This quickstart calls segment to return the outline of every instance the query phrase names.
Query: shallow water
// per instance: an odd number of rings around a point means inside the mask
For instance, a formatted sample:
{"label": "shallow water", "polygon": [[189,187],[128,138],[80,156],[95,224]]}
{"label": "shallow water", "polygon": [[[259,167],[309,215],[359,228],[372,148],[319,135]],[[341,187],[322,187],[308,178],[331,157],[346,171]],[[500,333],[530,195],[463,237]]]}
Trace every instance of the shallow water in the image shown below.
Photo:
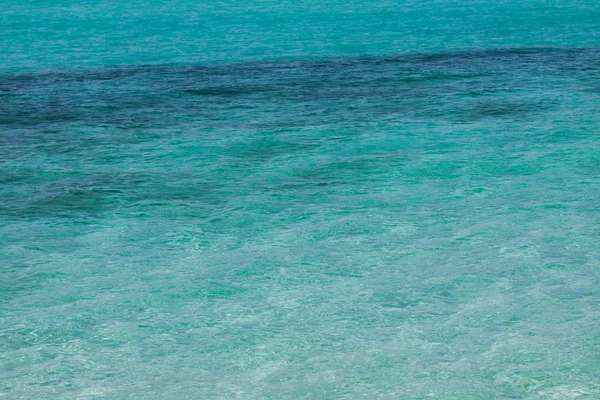
{"label": "shallow water", "polygon": [[[273,10],[273,3],[212,4],[193,14],[193,3],[179,1],[170,6],[114,9],[104,2],[71,6],[13,4],[0,31],[12,51],[4,55],[0,86],[0,393],[8,398],[79,398],[158,399],[211,398],[592,399],[600,397],[600,311],[599,139],[600,48],[591,30],[599,7],[578,3],[505,2],[493,6],[483,1],[459,7],[448,1],[419,4],[382,3],[365,11],[359,2],[286,4]],[[176,53],[170,42],[207,51]],[[282,37],[273,33],[293,20],[295,29]],[[192,21],[213,30],[192,33]],[[40,23],[25,36],[16,35],[34,22]],[[402,25],[393,18],[399,15],[414,15]],[[47,36],[54,30],[61,32],[62,42]],[[422,52],[409,47],[421,40]]]}

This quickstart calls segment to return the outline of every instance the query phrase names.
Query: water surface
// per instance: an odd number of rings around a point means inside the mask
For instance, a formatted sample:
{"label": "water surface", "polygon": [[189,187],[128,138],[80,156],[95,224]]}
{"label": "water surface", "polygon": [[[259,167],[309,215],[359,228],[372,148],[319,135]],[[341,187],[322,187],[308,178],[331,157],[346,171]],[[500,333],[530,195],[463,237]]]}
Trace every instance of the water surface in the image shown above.
{"label": "water surface", "polygon": [[600,397],[599,265],[600,115],[600,50],[594,31],[599,9],[591,2],[490,2],[365,3],[307,2],[298,4],[265,2],[193,4],[187,1],[112,6],[106,2],[61,4],[50,2],[12,4],[2,14],[0,33],[9,50],[0,57],[0,394],[8,398],[196,399],[209,398],[593,399]]}

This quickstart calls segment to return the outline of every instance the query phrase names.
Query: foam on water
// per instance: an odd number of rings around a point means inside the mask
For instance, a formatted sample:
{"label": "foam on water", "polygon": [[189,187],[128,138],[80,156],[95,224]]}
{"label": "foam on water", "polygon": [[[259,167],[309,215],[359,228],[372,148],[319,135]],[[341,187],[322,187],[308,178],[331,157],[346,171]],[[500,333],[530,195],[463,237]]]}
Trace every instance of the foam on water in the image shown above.
{"label": "foam on water", "polygon": [[599,160],[600,51],[597,47],[563,48],[531,47],[364,57],[333,56],[301,61],[250,61],[212,65],[167,63],[113,67],[63,66],[33,71],[8,71],[0,75],[0,347],[2,354],[0,392],[10,398],[222,398],[583,399],[600,397],[599,354],[600,234],[598,222]]}

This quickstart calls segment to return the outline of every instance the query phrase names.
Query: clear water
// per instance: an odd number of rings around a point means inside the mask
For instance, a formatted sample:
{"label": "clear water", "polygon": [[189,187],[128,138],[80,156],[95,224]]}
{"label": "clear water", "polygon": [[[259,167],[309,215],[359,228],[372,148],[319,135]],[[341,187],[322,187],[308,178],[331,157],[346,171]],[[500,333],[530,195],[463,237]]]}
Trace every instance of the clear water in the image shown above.
{"label": "clear water", "polygon": [[357,1],[149,2],[9,2],[0,9],[0,288],[0,397],[11,399],[203,399],[207,398],[284,399],[600,399],[600,112],[600,3],[592,1],[448,1],[367,3]]}

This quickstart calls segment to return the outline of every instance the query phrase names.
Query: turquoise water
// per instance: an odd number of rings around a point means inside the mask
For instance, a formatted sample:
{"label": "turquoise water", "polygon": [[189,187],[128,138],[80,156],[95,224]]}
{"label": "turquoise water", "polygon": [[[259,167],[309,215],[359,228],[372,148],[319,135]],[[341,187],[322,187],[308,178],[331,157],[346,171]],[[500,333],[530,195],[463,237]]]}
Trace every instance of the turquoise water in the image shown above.
{"label": "turquoise water", "polygon": [[0,399],[228,399],[600,399],[600,57],[600,3],[589,1],[360,1],[132,2],[9,1],[0,10],[0,300]]}

